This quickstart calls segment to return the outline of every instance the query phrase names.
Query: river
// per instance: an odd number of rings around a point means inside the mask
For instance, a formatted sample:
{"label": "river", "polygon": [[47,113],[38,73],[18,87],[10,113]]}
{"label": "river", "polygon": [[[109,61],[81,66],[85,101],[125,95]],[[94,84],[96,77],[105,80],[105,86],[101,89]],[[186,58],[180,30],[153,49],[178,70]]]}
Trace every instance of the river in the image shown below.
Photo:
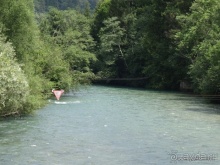
{"label": "river", "polygon": [[3,165],[162,165],[177,164],[220,165],[220,105],[209,104],[201,98],[181,93],[143,90],[116,87],[94,86],[90,86],[77,92],[71,92],[66,94],[58,101],[52,98],[47,106],[38,111],[33,115],[14,120],[8,120],[0,121],[0,164]]}

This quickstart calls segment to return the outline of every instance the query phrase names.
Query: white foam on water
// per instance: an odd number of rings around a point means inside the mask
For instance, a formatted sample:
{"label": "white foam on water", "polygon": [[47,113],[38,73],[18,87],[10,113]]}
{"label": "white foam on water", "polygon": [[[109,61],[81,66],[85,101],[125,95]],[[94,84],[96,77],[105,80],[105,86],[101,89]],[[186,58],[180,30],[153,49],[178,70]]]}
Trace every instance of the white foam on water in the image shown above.
{"label": "white foam on water", "polygon": [[67,104],[67,102],[64,102],[56,101],[53,103],[58,104]]}
{"label": "white foam on water", "polygon": [[72,103],[82,103],[79,101],[75,101]]}
{"label": "white foam on water", "polygon": [[82,102],[79,101],[74,101],[66,102],[58,101],[53,102],[56,104],[77,104]]}

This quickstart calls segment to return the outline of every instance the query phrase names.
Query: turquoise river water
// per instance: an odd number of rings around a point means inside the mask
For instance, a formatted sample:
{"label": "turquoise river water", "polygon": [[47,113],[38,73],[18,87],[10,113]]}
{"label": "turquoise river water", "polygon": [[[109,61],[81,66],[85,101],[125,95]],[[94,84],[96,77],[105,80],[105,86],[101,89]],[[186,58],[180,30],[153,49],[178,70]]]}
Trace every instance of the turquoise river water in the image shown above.
{"label": "turquoise river water", "polygon": [[90,86],[79,91],[65,94],[58,102],[54,99],[48,100],[49,104],[31,116],[13,120],[0,121],[0,165],[161,165],[178,164],[185,165],[189,164],[208,165],[220,165],[220,105],[209,104],[200,98],[180,93],[152,91],[144,90],[98,86]]}

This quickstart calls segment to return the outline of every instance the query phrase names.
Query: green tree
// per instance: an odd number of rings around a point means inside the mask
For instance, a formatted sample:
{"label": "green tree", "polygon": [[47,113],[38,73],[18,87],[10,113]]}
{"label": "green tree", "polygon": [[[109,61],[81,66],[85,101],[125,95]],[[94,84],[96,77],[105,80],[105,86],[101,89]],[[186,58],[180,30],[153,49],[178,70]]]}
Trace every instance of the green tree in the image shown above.
{"label": "green tree", "polygon": [[[187,0],[187,5],[181,1],[172,1],[156,0],[154,1],[147,1],[143,2],[139,1],[136,3],[137,7],[136,11],[137,13],[137,19],[135,27],[137,32],[135,37],[134,54],[132,55],[134,64],[133,65],[134,69],[132,73],[141,75],[148,78],[146,85],[149,87],[161,89],[178,89],[180,80],[184,78],[186,74],[186,70],[187,60],[183,57],[177,55],[175,50],[175,46],[173,42],[172,35],[172,31],[179,28],[175,18],[178,13],[187,11],[188,2]],[[181,5],[178,4],[181,2]],[[183,7],[184,9],[180,8]]]}
{"label": "green tree", "polygon": [[91,33],[95,41],[99,42],[99,38],[98,36],[100,29],[104,26],[103,21],[109,17],[109,10],[111,2],[110,0],[102,0],[104,1],[100,1],[97,5],[94,18],[92,26]]}
{"label": "green tree", "polygon": [[182,28],[181,31],[176,33],[176,39],[178,42],[179,53],[184,56],[190,60],[189,74],[192,80],[195,90],[202,93],[209,94],[218,94],[220,91],[220,58],[219,54],[220,50],[219,36],[220,32],[220,21],[219,23],[220,17],[219,13],[220,9],[220,5],[218,0],[195,0],[192,6],[189,14],[185,15],[180,15],[178,18]]}
{"label": "green tree", "polygon": [[0,21],[3,25],[3,32],[8,40],[11,41],[13,47],[15,51],[15,57],[18,61],[18,63],[22,64],[22,71],[23,69],[26,76],[27,76],[30,90],[30,95],[28,98],[28,105],[25,106],[32,110],[38,108],[44,103],[43,98],[45,98],[45,92],[51,91],[51,84],[49,80],[45,78],[41,71],[42,71],[38,61],[43,61],[42,58],[46,56],[43,42],[40,38],[38,29],[37,25],[35,21],[33,1],[28,0],[24,0],[18,1],[13,0],[11,1],[2,1],[0,8]]}
{"label": "green tree", "polygon": [[122,51],[123,39],[125,35],[125,29],[124,29],[120,27],[120,22],[117,17],[113,17],[104,21],[104,24],[105,26],[101,28],[99,36],[100,36],[100,55],[103,57],[101,57],[106,65],[109,66],[115,66],[119,68],[114,68],[116,71],[116,75],[114,76],[120,77],[124,76],[123,75],[122,71],[126,69],[123,68],[128,66],[127,65],[123,50]]}
{"label": "green tree", "polygon": [[[63,61],[67,63],[69,67],[69,75],[72,75],[73,80],[73,84],[76,84],[92,77],[93,75],[90,68],[90,65],[92,61],[96,60],[95,56],[92,52],[94,45],[93,39],[90,34],[90,20],[82,14],[74,10],[65,10],[61,11],[55,8],[51,8],[47,15],[40,20],[40,28],[44,37],[47,37],[48,42],[52,45],[52,44],[59,48],[61,52],[61,57]],[[58,81],[60,80],[55,80]]]}
{"label": "green tree", "polygon": [[25,75],[20,66],[15,59],[15,52],[10,42],[5,42],[5,38],[1,36],[0,37],[0,116],[6,116],[13,115],[17,114],[18,115],[26,113],[28,111],[27,107],[24,106],[27,105],[27,101],[29,96],[30,89],[28,84],[28,80]]}
{"label": "green tree", "polygon": [[91,9],[89,1],[87,0],[84,5],[85,6],[84,9],[84,14],[86,17],[90,17],[91,13]]}

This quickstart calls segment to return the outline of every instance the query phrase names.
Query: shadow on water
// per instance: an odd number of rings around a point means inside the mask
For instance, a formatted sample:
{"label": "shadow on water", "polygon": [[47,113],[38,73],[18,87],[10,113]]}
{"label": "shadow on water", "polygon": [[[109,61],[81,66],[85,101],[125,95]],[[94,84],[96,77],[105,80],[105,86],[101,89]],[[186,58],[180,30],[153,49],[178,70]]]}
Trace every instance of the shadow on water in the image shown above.
{"label": "shadow on water", "polygon": [[[184,104],[188,105],[188,107],[184,108],[184,110],[189,111],[198,112],[208,114],[213,114],[220,115],[220,98],[218,97],[205,97],[200,95],[196,95],[184,93],[178,92],[166,92],[167,96],[168,97],[162,98],[162,100],[167,101],[174,103],[182,102]],[[169,98],[169,93],[172,96],[170,97]]]}
{"label": "shadow on water", "polygon": [[[202,113],[209,114],[213,114],[220,115],[220,106],[219,102],[220,100],[216,100],[218,101],[208,98],[199,96],[186,96],[186,98],[180,99],[193,103],[194,106],[191,105],[191,106],[185,109],[188,111],[200,112]],[[199,105],[201,106],[196,106]]]}
{"label": "shadow on water", "polygon": [[211,105],[207,105],[206,103],[206,106],[202,108],[200,107],[190,107],[185,109],[188,111],[201,112],[202,113],[211,114],[220,115],[220,110],[219,105],[214,105],[216,104]]}

